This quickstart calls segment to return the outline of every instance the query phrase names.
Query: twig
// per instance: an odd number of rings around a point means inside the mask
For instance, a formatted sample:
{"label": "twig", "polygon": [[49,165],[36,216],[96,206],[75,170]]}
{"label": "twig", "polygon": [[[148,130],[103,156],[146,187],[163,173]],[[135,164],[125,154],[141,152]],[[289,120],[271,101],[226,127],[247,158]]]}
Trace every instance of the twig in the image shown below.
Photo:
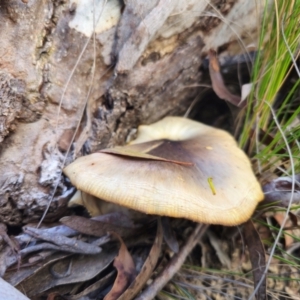
{"label": "twig", "polygon": [[180,250],[178,254],[174,255],[173,257],[162,272],[156,278],[135,300],[149,300],[153,299],[157,294],[178,271],[184,262],[186,258],[198,242],[207,229],[208,225],[200,223],[202,224],[197,224],[191,235],[189,237],[184,245]]}

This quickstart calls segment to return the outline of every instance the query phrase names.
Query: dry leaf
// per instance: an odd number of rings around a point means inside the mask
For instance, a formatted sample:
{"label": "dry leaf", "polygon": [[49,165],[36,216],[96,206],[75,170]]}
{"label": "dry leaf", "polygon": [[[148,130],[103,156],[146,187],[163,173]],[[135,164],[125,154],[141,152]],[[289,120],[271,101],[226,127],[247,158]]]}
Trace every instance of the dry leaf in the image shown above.
{"label": "dry leaf", "polygon": [[[284,241],[285,250],[286,249],[290,248],[293,243],[294,243],[293,232],[291,229],[285,229],[283,235],[285,243]],[[281,227],[285,218],[285,216],[286,212],[277,212],[273,214],[273,217],[279,225],[279,227]],[[285,227],[292,227],[293,225],[293,223],[291,219],[290,219],[285,223]]]}
{"label": "dry leaf", "polygon": [[17,288],[24,290],[29,297],[37,295],[57,286],[84,282],[93,278],[109,266],[117,254],[117,251],[110,249],[95,255],[77,255],[69,256],[61,260],[53,261],[43,265],[40,269],[36,270],[33,274],[18,283]]}
{"label": "dry leaf", "polygon": [[193,163],[171,159],[161,157],[145,153],[144,151],[149,151],[158,147],[164,143],[164,141],[155,141],[154,143],[150,142],[148,146],[145,142],[148,147],[144,150],[143,148],[141,151],[141,144],[137,147],[134,145],[129,146],[125,147],[119,147],[108,149],[101,150],[100,152],[105,153],[113,154],[123,156],[127,156],[132,158],[141,159],[160,161],[168,162],[182,165],[191,166],[193,165]]}
{"label": "dry leaf", "polygon": [[120,236],[115,233],[110,233],[117,237],[121,244],[118,255],[114,261],[114,267],[117,269],[118,273],[117,277],[111,290],[105,297],[104,300],[115,300],[119,298],[131,283],[132,283],[136,276],[136,271],[134,262],[131,255],[128,251],[126,246]]}
{"label": "dry leaf", "polygon": [[136,234],[139,230],[132,228],[124,227],[113,224],[103,222],[82,217],[78,216],[68,216],[61,219],[60,218],[60,222],[81,233],[95,236],[100,237],[107,234],[107,232],[112,231],[123,237],[124,236],[128,236]]}
{"label": "dry leaf", "polygon": [[163,235],[161,223],[159,221],[158,223],[157,232],[155,240],[148,256],[139,274],[137,275],[135,279],[125,292],[117,299],[120,300],[129,300],[134,299],[134,297],[138,294],[152,274],[155,267],[157,263],[159,256],[161,252],[161,248],[163,239]]}
{"label": "dry leaf", "polygon": [[245,106],[246,102],[242,102],[242,101],[241,97],[233,94],[228,90],[224,83],[219,64],[215,51],[211,49],[208,53],[209,59],[209,69],[210,77],[212,82],[212,86],[214,91],[220,99],[223,99],[227,101],[236,106],[241,107]]}
{"label": "dry leaf", "polygon": [[243,233],[247,247],[248,247],[250,258],[252,266],[254,281],[254,288],[256,288],[263,275],[264,279],[258,290],[256,294],[256,300],[267,300],[266,287],[266,276],[264,275],[266,264],[265,253],[264,248],[259,235],[254,226],[251,219],[244,224],[244,229]]}

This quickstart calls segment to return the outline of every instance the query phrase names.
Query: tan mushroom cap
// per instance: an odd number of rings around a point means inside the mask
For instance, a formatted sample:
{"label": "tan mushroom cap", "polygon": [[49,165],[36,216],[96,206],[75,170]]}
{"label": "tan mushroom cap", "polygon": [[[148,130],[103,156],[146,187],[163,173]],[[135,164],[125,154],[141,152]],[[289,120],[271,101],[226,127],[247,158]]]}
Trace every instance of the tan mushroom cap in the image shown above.
{"label": "tan mushroom cap", "polygon": [[263,199],[263,193],[259,184],[253,173],[249,159],[237,145],[232,136],[226,132],[188,119],[177,117],[167,117],[162,120],[151,125],[139,127],[137,139],[127,146],[104,150],[78,159],[64,169],[64,173],[69,177],[73,185],[78,189],[104,200],[124,206],[144,213],[188,219],[209,224],[236,225],[243,223],[249,219],[258,203]]}

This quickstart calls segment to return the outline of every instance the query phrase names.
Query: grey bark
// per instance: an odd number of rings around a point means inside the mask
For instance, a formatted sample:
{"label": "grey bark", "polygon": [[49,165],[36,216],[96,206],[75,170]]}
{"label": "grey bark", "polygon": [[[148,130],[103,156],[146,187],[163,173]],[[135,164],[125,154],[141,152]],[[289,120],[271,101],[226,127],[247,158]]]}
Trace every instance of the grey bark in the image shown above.
{"label": "grey bark", "polygon": [[[61,174],[61,170],[69,145],[72,145],[71,154],[67,156],[66,164],[76,156],[92,152],[102,148],[123,144],[139,124],[154,122],[167,115],[182,115],[200,90],[196,87],[190,88],[202,82],[200,69],[209,48],[225,50],[222,55],[231,55],[245,51],[245,45],[256,44],[258,26],[263,7],[254,0],[208,1],[189,0],[183,1],[155,0],[151,1],[131,0],[124,1],[125,5],[119,0],[95,0],[95,45],[91,37],[93,32],[93,1],[81,0],[60,1],[52,0],[0,1],[0,41],[0,211],[0,222],[16,225],[40,218],[54,191],[54,187],[58,185],[48,216],[57,217],[62,212],[71,193]],[[72,137],[79,122],[79,131],[73,144]]]}

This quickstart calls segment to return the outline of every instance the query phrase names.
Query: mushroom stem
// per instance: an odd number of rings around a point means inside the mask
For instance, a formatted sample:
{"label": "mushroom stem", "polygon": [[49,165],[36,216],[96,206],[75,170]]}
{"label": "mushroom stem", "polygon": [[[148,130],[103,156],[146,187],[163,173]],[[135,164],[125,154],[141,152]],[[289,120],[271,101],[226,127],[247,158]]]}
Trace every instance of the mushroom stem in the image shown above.
{"label": "mushroom stem", "polygon": [[198,223],[194,229],[192,233],[186,241],[185,243],[178,253],[174,255],[170,261],[164,269],[155,279],[135,300],[149,300],[153,299],[158,293],[171,279],[178,271],[180,269],[186,258],[201,238],[207,229],[209,225],[200,223]]}

